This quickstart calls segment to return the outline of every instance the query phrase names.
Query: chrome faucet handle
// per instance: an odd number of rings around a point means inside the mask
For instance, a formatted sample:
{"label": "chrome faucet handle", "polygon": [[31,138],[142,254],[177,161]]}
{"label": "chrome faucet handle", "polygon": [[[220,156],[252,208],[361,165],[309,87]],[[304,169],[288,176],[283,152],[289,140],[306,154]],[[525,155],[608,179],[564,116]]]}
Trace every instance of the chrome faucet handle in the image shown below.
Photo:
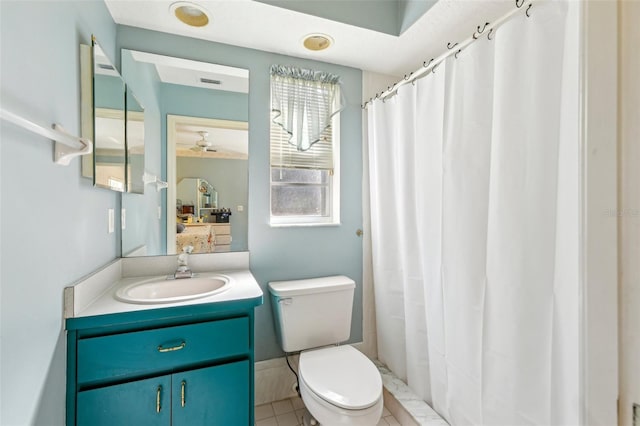
{"label": "chrome faucet handle", "polygon": [[193,246],[189,245],[184,247],[183,248],[183,253],[181,253],[178,257],[178,265],[181,266],[188,266],[188,256],[193,250]]}
{"label": "chrome faucet handle", "polygon": [[179,254],[177,259],[178,263],[178,266],[174,274],[174,279],[186,278],[190,278],[194,275],[191,270],[188,266],[188,256],[193,250],[193,246],[190,245],[183,248],[183,253]]}

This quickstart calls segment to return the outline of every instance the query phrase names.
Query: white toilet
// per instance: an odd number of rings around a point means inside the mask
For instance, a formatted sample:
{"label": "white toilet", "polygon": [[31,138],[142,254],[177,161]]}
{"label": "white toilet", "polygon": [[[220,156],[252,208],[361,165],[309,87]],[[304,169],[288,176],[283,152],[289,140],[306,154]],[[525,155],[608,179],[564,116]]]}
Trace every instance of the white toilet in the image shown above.
{"label": "white toilet", "polygon": [[269,284],[278,338],[284,351],[288,353],[301,351],[298,371],[301,396],[309,412],[321,425],[332,426],[344,425],[371,426],[378,423],[383,411],[382,382],[378,370],[368,358],[349,345],[335,346],[349,339],[350,333],[353,298],[355,283],[350,278],[343,276],[328,277],[302,280],[273,282]]}

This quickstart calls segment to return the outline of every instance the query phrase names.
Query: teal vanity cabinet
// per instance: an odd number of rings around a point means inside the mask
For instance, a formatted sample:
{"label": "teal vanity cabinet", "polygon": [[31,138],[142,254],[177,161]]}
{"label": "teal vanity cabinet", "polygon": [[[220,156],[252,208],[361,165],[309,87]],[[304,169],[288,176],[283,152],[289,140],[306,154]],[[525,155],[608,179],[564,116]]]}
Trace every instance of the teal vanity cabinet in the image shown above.
{"label": "teal vanity cabinet", "polygon": [[68,364],[67,369],[67,426],[137,425],[197,426],[201,425],[246,426],[254,424],[254,366],[253,308],[263,302],[261,298],[247,300],[182,306],[67,319]]}

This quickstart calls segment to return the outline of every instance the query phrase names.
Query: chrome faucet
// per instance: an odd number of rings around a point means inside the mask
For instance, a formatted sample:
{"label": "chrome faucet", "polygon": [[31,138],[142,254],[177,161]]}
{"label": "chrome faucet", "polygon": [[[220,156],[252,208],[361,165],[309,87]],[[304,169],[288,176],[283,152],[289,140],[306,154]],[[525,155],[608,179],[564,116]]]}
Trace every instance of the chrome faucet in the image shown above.
{"label": "chrome faucet", "polygon": [[189,254],[193,251],[193,246],[189,245],[183,248],[183,252],[178,257],[178,265],[173,277],[175,279],[193,278],[193,273],[188,265],[188,258]]}

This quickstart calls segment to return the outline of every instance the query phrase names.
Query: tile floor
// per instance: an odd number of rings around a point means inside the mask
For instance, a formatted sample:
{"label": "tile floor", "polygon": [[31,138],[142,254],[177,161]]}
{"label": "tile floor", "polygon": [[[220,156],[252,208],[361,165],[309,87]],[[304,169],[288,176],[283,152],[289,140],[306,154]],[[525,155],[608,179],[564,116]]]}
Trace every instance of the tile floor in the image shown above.
{"label": "tile floor", "polygon": [[[300,396],[288,399],[256,406],[255,413],[256,426],[298,426],[302,425],[302,416],[305,410],[304,404]],[[376,426],[401,425],[385,407],[383,411],[382,417]]]}

